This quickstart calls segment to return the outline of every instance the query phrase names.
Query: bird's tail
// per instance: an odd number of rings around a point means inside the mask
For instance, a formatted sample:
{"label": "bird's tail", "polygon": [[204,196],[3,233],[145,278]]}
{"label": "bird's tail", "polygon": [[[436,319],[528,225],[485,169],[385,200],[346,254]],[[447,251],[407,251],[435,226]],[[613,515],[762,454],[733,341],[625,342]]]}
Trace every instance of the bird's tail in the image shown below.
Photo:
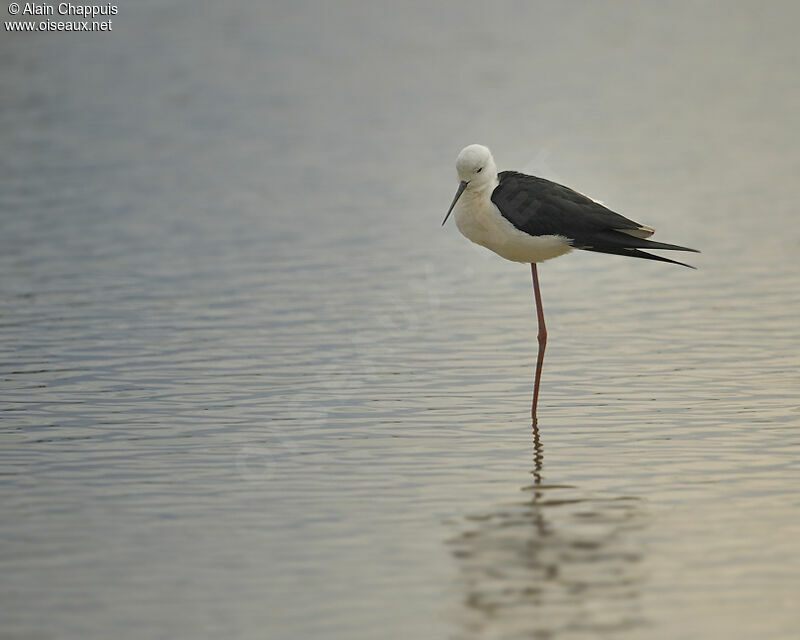
{"label": "bird's tail", "polygon": [[658,249],[665,250],[687,251],[688,252],[700,253],[700,251],[682,246],[642,239],[635,239],[635,242],[627,242],[626,245],[636,248]]}
{"label": "bird's tail", "polygon": [[631,236],[627,234],[614,231],[597,234],[593,239],[591,246],[578,247],[590,251],[641,258],[677,264],[691,268],[696,268],[691,265],[670,259],[640,251],[640,249],[665,250],[685,251],[699,253],[697,250],[677,245],[669,244]]}
{"label": "bird's tail", "polygon": [[[685,263],[649,253],[633,248],[620,247],[616,248],[596,248],[585,248],[585,250],[599,252],[609,254],[641,258],[675,264],[687,267],[693,269],[697,268]],[[665,247],[655,247],[658,248],[674,248],[678,250],[692,251],[697,252],[696,250],[688,249],[681,247],[676,247],[673,245],[665,245]],[[664,243],[654,243],[652,244],[664,245]]]}

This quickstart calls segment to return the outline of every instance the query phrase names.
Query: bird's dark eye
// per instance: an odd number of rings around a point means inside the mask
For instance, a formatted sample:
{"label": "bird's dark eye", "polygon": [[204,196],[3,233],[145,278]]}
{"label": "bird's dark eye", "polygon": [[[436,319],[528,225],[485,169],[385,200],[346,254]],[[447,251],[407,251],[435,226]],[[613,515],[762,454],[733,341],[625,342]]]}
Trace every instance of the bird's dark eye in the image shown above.
{"label": "bird's dark eye", "polygon": [[483,167],[477,169],[477,173],[480,173],[482,171]]}

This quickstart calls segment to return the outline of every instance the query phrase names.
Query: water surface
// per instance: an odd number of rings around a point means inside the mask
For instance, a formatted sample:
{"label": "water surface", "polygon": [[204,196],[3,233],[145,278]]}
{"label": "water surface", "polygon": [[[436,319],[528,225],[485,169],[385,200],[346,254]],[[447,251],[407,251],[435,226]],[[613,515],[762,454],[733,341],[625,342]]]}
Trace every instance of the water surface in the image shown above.
{"label": "water surface", "polygon": [[[800,165],[797,11],[791,3],[730,3],[724,14],[696,3],[480,4],[386,8],[356,3],[285,5],[175,1],[121,7],[112,34],[6,34],[0,41],[0,225],[0,497],[0,629],[10,638],[681,638],[792,638],[800,622],[799,497],[800,280],[795,185]],[[529,270],[490,255],[440,223],[456,185],[453,162],[459,148],[474,141],[490,145],[501,169],[519,168],[570,184],[658,231],[656,239],[698,247],[697,269],[576,253],[539,268],[549,335],[536,435],[527,416],[537,341]]]}

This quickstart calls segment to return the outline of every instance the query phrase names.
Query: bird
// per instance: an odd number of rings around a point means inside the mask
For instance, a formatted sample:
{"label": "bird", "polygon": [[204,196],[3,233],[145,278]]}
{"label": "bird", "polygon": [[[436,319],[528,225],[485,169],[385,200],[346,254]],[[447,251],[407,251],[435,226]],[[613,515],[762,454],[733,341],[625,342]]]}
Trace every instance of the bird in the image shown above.
{"label": "bird", "polygon": [[532,422],[536,427],[539,389],[547,336],[536,264],[567,254],[575,249],[653,260],[680,265],[694,269],[692,265],[642,251],[642,249],[700,252],[691,248],[648,240],[655,232],[654,228],[638,223],[607,208],[601,203],[570,188],[543,178],[514,171],[498,171],[491,151],[484,145],[470,144],[457,155],[456,164],[459,186],[443,221],[443,227],[453,211],[457,228],[468,239],[510,261],[530,264],[538,325],[538,350],[531,411]]}

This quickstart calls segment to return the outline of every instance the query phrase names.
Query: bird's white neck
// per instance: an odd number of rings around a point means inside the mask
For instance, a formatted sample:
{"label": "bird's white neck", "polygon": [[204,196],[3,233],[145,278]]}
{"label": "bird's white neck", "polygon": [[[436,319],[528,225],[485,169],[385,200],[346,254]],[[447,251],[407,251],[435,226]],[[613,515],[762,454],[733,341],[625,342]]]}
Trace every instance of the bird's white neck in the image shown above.
{"label": "bird's white neck", "polygon": [[493,177],[485,180],[478,184],[472,181],[464,192],[463,196],[468,198],[488,200],[491,196],[492,193],[499,183],[498,175],[495,173]]}
{"label": "bird's white neck", "polygon": [[465,232],[464,227],[482,226],[483,221],[490,210],[495,208],[491,201],[491,194],[500,182],[495,174],[495,178],[487,179],[478,184],[471,182],[459,200],[455,212],[457,225],[464,235],[471,239],[473,234]]}

